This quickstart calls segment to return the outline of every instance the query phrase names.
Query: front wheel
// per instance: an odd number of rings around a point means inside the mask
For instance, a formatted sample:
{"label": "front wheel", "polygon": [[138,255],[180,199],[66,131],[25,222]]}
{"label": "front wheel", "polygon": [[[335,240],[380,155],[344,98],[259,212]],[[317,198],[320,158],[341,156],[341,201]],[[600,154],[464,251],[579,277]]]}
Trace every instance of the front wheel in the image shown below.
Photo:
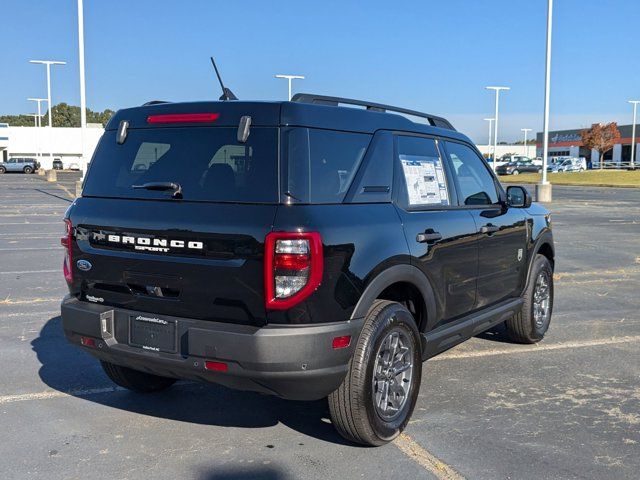
{"label": "front wheel", "polygon": [[4,174],[6,172],[6,168],[4,166],[0,166],[0,174]]}
{"label": "front wheel", "polygon": [[524,302],[521,311],[506,321],[507,333],[512,340],[519,343],[535,343],[542,340],[550,324],[553,305],[553,270],[550,262],[545,256],[537,254],[533,262],[526,289],[523,295]]}
{"label": "front wheel", "polygon": [[347,375],[338,389],[329,395],[328,402],[332,422],[340,434],[347,439],[364,445],[377,446],[390,442],[404,430],[414,409],[420,386],[422,365],[420,336],[414,318],[402,304],[385,300],[376,300],[370,309],[357,342]]}
{"label": "front wheel", "polygon": [[518,175],[519,173],[519,171],[517,170],[515,170],[511,173],[514,175]]}
{"label": "front wheel", "polygon": [[176,379],[159,376],[143,372],[126,367],[113,364],[105,361],[101,361],[101,366],[107,375],[113,382],[122,387],[140,393],[150,393],[166,389],[175,383]]}

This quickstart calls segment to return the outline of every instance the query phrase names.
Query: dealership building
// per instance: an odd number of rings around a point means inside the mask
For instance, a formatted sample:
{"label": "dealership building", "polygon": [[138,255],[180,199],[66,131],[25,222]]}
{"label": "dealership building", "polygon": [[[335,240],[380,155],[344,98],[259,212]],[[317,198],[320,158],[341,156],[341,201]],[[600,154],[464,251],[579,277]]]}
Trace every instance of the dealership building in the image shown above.
{"label": "dealership building", "polygon": [[[584,157],[588,161],[597,166],[599,163],[599,153],[595,150],[589,149],[583,146],[581,139],[581,133],[584,129],[553,131],[549,133],[549,157]],[[632,131],[632,125],[619,125],[620,137],[616,142],[613,148],[604,154],[604,162],[622,165],[630,163],[631,157]],[[536,139],[537,155],[542,156],[543,133],[539,132]],[[638,153],[638,135],[640,135],[640,126],[636,125],[636,163],[640,157]]]}
{"label": "dealership building", "polygon": [[[5,123],[0,123],[0,161],[5,161],[9,158],[22,157],[36,158],[44,169],[52,169],[53,159],[61,159],[65,168],[73,167],[82,168],[83,137],[81,128],[19,127],[10,126]],[[88,124],[85,130],[84,142],[87,158],[91,158],[97,144],[104,131],[101,125]]]}

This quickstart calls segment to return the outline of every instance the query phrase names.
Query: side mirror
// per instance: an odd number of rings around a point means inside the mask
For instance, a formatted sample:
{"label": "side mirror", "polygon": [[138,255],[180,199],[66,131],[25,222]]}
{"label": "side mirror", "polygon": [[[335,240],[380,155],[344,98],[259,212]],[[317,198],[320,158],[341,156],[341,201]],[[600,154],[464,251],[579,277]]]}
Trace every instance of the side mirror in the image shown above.
{"label": "side mirror", "polygon": [[509,186],[507,189],[507,202],[510,207],[519,208],[527,208],[531,206],[532,202],[532,198],[528,191],[524,187],[520,186]]}

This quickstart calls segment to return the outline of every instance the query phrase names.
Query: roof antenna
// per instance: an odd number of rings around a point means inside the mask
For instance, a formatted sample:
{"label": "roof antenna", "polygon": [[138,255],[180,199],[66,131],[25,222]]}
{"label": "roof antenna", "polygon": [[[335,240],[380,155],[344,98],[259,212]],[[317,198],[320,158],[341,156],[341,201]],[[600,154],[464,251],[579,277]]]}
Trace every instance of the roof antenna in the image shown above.
{"label": "roof antenna", "polygon": [[233,100],[238,100],[238,98],[234,95],[232,91],[224,86],[223,82],[220,75],[213,57],[210,57],[211,61],[220,84],[222,89],[222,95],[218,99],[222,101]]}

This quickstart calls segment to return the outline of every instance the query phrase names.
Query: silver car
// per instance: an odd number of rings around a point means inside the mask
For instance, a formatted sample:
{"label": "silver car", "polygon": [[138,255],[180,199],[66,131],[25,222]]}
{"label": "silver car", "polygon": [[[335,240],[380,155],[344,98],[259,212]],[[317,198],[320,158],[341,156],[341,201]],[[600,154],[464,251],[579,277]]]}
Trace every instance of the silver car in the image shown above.
{"label": "silver car", "polygon": [[40,166],[36,159],[32,158],[15,158],[10,158],[3,162],[0,162],[0,174],[7,172],[22,172],[28,174],[36,172]]}
{"label": "silver car", "polygon": [[583,159],[573,158],[566,158],[564,159],[560,159],[547,167],[547,171],[551,173],[568,172],[581,172],[586,170],[586,165]]}

